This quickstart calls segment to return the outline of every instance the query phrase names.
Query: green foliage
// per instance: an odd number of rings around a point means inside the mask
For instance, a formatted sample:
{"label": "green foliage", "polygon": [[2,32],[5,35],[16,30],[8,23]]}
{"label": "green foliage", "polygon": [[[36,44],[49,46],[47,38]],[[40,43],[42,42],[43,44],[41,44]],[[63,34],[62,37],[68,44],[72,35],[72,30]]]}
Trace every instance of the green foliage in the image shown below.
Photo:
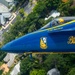
{"label": "green foliage", "polygon": [[22,7],[19,11],[19,12],[23,17],[24,15],[24,9]]}
{"label": "green foliage", "polygon": [[[75,63],[75,54],[66,54],[62,56],[64,57],[67,64],[66,67],[69,69],[75,66],[74,61]],[[72,64],[73,64],[73,65],[72,66]]]}
{"label": "green foliage", "polygon": [[[69,0],[69,1],[65,3],[61,3],[58,8],[58,12],[59,10],[61,12],[61,16],[72,16],[73,14],[72,15],[70,11],[72,10],[72,6],[71,8],[73,1],[74,0]],[[74,13],[73,11],[72,13]]]}
{"label": "green foliage", "polygon": [[41,16],[44,15],[40,13],[44,13],[43,12],[46,8],[45,2],[43,1],[40,2],[38,2],[36,6],[35,6],[33,10],[36,14],[40,15],[38,14],[41,14]]}
{"label": "green foliage", "polygon": [[6,54],[7,53],[5,53],[1,51],[0,52],[0,61],[2,61]]}
{"label": "green foliage", "polygon": [[0,26],[0,30],[2,28],[1,24]]}
{"label": "green foliage", "polygon": [[34,24],[30,26],[28,31],[29,33],[35,31],[36,29],[35,24]]}
{"label": "green foliage", "polygon": [[68,74],[66,75],[75,75],[75,68],[72,68]]}
{"label": "green foliage", "polygon": [[3,71],[1,69],[0,71],[0,75],[2,75]]}
{"label": "green foliage", "polygon": [[14,39],[15,39],[15,36],[9,32],[7,32],[3,34],[4,37],[3,44],[5,44],[9,42]]}
{"label": "green foliage", "polygon": [[[66,69],[65,71],[66,65],[66,61],[65,63],[64,59],[61,54],[51,54],[47,56],[45,61],[44,62],[44,67],[46,70],[47,71],[55,67],[59,69],[60,69],[61,75],[65,75],[66,71],[65,73]],[[62,66],[62,67],[61,68],[61,66]]]}
{"label": "green foliage", "polygon": [[37,70],[35,69],[31,71],[30,74],[31,75],[46,75],[46,71],[42,69]]}
{"label": "green foliage", "polygon": [[74,14],[75,10],[75,6],[71,6],[69,12],[71,14],[73,15],[71,16],[75,16],[75,12]]}
{"label": "green foliage", "polygon": [[33,66],[33,64],[29,58],[28,57],[26,58],[25,59],[21,61],[21,63],[20,68],[21,66],[20,70],[20,74],[23,75],[29,75],[29,72]]}
{"label": "green foliage", "polygon": [[0,64],[0,66],[4,63],[1,61]]}
{"label": "green foliage", "polygon": [[44,58],[42,57],[43,62],[41,63],[37,62],[38,63],[34,62],[35,61],[36,61],[36,59],[34,59],[34,61],[29,61],[31,60],[28,58],[24,58],[26,59],[22,60],[21,65],[21,73],[19,74],[24,75],[26,75],[24,74],[29,75],[30,72],[30,75],[37,75],[35,74],[40,75],[46,75],[49,70],[56,67],[57,68],[59,69],[61,75],[67,75],[65,74],[70,75],[71,75],[72,72],[72,75],[74,75],[73,72],[75,71],[73,68],[71,71],[71,67],[72,69],[75,65],[74,66],[75,59],[75,55],[73,54],[47,54],[49,55],[44,55]]}

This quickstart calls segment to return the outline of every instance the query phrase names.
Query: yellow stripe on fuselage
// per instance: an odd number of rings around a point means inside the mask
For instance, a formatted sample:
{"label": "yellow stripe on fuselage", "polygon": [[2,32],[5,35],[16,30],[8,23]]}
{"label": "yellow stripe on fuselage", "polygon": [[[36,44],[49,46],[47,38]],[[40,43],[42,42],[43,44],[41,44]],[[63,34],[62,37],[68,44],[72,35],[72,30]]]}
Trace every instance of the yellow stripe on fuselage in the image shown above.
{"label": "yellow stripe on fuselage", "polygon": [[41,32],[48,30],[57,29],[59,26],[61,28],[62,27],[72,23],[75,22],[75,20],[71,21],[61,25],[49,28],[42,30],[37,31],[30,34],[33,34]]}
{"label": "yellow stripe on fuselage", "polygon": [[75,54],[75,52],[26,52],[23,54]]}

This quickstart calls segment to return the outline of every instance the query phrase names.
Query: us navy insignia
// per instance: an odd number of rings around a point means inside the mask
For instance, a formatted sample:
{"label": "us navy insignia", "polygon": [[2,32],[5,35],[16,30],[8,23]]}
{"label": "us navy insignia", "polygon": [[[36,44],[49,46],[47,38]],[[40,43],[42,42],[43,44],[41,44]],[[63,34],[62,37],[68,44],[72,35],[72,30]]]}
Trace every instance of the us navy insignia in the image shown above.
{"label": "us navy insignia", "polygon": [[43,49],[47,49],[47,37],[44,37],[40,38],[40,48]]}
{"label": "us navy insignia", "polygon": [[74,36],[70,36],[69,39],[68,44],[75,44],[75,37]]}

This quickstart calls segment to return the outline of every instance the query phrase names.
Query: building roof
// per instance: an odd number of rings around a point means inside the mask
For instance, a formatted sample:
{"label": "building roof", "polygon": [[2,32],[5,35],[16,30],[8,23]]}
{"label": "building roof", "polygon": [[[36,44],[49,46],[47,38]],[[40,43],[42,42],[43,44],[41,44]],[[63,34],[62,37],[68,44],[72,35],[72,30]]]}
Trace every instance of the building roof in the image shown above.
{"label": "building roof", "polygon": [[5,0],[8,2],[13,2],[15,0]]}
{"label": "building roof", "polygon": [[11,14],[12,13],[7,12],[9,13],[3,13],[1,14],[5,17],[3,18],[10,18]]}
{"label": "building roof", "polygon": [[[4,25],[6,22],[6,18],[10,18],[11,17],[11,13],[8,11],[12,11],[10,10],[12,9],[14,0],[0,0],[0,24]],[[11,5],[12,5],[9,10],[8,6]]]}
{"label": "building roof", "polygon": [[7,1],[5,0],[0,0],[0,4],[1,3],[8,7],[9,6]]}
{"label": "building roof", "polygon": [[54,68],[50,70],[49,70],[47,74],[48,75],[60,75],[60,71],[59,73],[58,69]]}
{"label": "building roof", "polygon": [[0,13],[7,12],[9,12],[9,10],[4,4],[0,3]]}
{"label": "building roof", "polygon": [[50,16],[47,18],[44,19],[47,20],[52,17],[55,18],[59,16],[60,16],[60,12],[57,11],[57,10],[53,10],[50,12]]}
{"label": "building roof", "polygon": [[10,74],[11,75],[17,75],[20,71],[20,61],[14,68]]}
{"label": "building roof", "polygon": [[8,68],[7,64],[4,64],[0,67],[1,71],[2,69],[4,74],[8,72],[9,72],[9,68]]}
{"label": "building roof", "polygon": [[0,17],[0,24],[4,25],[5,24],[5,20],[3,16],[1,14]]}
{"label": "building roof", "polygon": [[4,59],[5,62],[7,62],[8,67],[12,67],[11,66],[14,62],[15,56],[18,54],[8,53],[7,53],[6,57]]}
{"label": "building roof", "polygon": [[11,13],[2,13],[0,16],[0,24],[4,25],[6,21],[5,17],[6,18],[10,18],[11,17]]}

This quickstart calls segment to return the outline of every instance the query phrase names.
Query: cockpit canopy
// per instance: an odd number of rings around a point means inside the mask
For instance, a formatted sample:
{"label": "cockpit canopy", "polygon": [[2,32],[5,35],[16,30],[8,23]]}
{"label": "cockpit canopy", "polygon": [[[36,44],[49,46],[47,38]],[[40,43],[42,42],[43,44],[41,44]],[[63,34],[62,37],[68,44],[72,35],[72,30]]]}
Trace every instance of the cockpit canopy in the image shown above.
{"label": "cockpit canopy", "polygon": [[43,27],[40,29],[45,29],[56,26],[69,22],[73,20],[75,20],[75,17],[60,17],[62,18],[57,18],[53,20]]}

